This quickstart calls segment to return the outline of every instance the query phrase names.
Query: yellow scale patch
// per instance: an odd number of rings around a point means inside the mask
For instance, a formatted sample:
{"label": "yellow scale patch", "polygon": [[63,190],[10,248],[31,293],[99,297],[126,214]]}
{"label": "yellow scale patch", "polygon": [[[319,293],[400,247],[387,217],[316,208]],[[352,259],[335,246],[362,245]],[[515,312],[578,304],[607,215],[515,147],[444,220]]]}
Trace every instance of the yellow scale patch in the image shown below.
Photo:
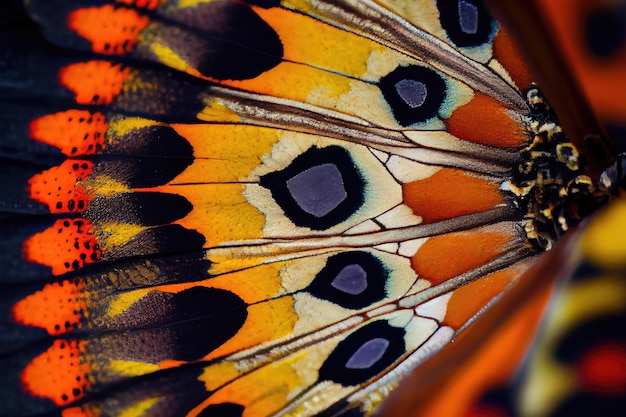
{"label": "yellow scale patch", "polygon": [[625,266],[626,254],[626,247],[623,243],[622,238],[626,233],[626,201],[623,199],[617,199],[610,208],[602,212],[586,231],[581,242],[581,250],[588,256],[590,260],[605,268],[612,269]]}
{"label": "yellow scale patch", "polygon": [[[314,349],[309,348],[289,358],[268,365],[242,377],[228,384],[212,395],[189,414],[190,417],[197,416],[205,408],[212,404],[219,404],[225,402],[231,402],[236,399],[237,403],[245,406],[243,417],[270,415],[283,407],[299,388],[315,383],[316,378],[315,373],[305,373],[297,370],[310,368],[309,364],[312,360],[311,355],[315,355]],[[321,362],[317,362],[318,367]]]}

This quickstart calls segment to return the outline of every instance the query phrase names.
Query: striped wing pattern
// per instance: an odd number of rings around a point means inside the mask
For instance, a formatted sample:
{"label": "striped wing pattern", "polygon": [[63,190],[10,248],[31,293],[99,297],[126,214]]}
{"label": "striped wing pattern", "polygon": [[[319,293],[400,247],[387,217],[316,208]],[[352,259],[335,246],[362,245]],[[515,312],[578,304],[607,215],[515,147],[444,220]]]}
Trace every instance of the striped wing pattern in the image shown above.
{"label": "striped wing pattern", "polygon": [[[515,281],[533,259],[567,228],[572,213],[547,197],[549,187],[581,179],[575,149],[568,144],[538,95],[508,36],[479,1],[461,1],[173,0],[26,0],[23,20],[1,29],[2,182],[0,263],[3,267],[1,389],[14,392],[2,414],[23,416],[59,412],[64,416],[302,416],[370,413],[401,378],[447,343]],[[552,158],[572,169],[570,177],[551,180]],[[559,154],[545,150],[558,141]],[[537,200],[551,205],[538,210]]]}

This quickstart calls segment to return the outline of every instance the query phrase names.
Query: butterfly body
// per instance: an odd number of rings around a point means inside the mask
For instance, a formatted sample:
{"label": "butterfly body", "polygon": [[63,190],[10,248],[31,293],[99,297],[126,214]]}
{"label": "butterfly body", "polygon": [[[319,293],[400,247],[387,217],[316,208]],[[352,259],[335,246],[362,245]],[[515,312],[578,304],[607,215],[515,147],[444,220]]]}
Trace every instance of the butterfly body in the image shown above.
{"label": "butterfly body", "polygon": [[27,415],[59,411],[65,416],[170,415],[302,416],[372,411],[402,377],[450,341],[519,278],[520,274],[564,232],[610,197],[615,178],[596,185],[585,175],[574,148],[566,138],[513,50],[507,35],[479,2],[286,1],[278,3],[226,1],[89,1],[84,3],[30,0],[24,8],[41,32],[32,43],[4,44],[2,77],[5,81],[3,175],[17,185],[0,203],[15,219],[7,224],[1,264],[6,266],[5,282],[14,287],[1,302],[7,330],[2,352],[9,377],[2,384],[19,392],[4,414]]}

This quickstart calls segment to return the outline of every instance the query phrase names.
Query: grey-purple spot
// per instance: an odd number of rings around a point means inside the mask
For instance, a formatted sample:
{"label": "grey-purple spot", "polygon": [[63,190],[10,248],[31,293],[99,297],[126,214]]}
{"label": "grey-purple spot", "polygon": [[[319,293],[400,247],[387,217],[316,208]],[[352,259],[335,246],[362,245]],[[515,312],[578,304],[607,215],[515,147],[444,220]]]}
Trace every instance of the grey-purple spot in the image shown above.
{"label": "grey-purple spot", "polygon": [[363,292],[368,286],[366,271],[358,264],[349,264],[344,267],[335,277],[331,283],[331,286],[342,292],[353,295],[357,295]]}
{"label": "grey-purple spot", "polygon": [[427,96],[427,88],[425,84],[415,80],[407,79],[399,80],[395,85],[395,89],[404,102],[412,108],[416,108],[422,106],[426,100]]}
{"label": "grey-purple spot", "polygon": [[348,196],[344,186],[342,175],[336,165],[331,163],[320,164],[303,171],[290,179],[286,182],[288,190],[295,201],[302,210],[316,217],[322,217],[326,215],[339,205]]}
{"label": "grey-purple spot", "polygon": [[374,338],[361,345],[351,356],[346,363],[346,368],[351,369],[368,369],[371,367],[382,358],[390,344],[389,340],[382,338]]}
{"label": "grey-purple spot", "polygon": [[478,30],[478,10],[476,6],[464,0],[459,0],[458,5],[459,21],[460,27],[463,32],[467,34],[476,34]]}

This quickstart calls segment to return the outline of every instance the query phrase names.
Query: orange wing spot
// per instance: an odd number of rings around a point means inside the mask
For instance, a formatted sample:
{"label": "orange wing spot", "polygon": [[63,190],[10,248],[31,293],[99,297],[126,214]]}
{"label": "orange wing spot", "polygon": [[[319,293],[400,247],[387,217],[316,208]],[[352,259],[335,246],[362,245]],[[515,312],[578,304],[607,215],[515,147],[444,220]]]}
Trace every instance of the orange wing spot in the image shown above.
{"label": "orange wing spot", "polygon": [[26,240],[24,244],[24,251],[27,260],[33,262],[50,267],[54,275],[60,275],[67,272],[80,269],[86,264],[99,261],[103,255],[98,243],[91,231],[92,226],[90,220],[78,218],[76,219],[59,219],[50,227]]}
{"label": "orange wing spot", "polygon": [[500,62],[507,71],[517,86],[524,88],[528,87],[534,81],[527,70],[527,65],[522,58],[520,52],[516,47],[514,42],[507,31],[501,26],[493,42],[494,57]]}
{"label": "orange wing spot", "polygon": [[82,317],[82,313],[85,309],[85,296],[83,292],[83,286],[81,282],[71,282],[66,280],[58,283],[47,284],[40,290],[16,303],[12,310],[13,319],[17,322],[25,325],[43,328],[51,335],[63,334],[69,330],[77,328]]}
{"label": "orange wing spot", "polygon": [[451,278],[476,268],[486,263],[501,253],[504,247],[510,241],[510,236],[493,232],[460,232],[432,237],[426,240],[411,260],[412,267],[420,278],[428,279],[434,286]]}
{"label": "orange wing spot", "polygon": [[110,55],[129,53],[140,38],[140,34],[150,23],[150,19],[131,9],[116,7],[112,5],[103,5],[105,6],[79,9],[70,13],[68,19],[68,26],[80,36],[92,43],[92,52]]}
{"label": "orange wing spot", "polygon": [[506,108],[494,99],[479,93],[475,93],[474,98],[468,103],[456,109],[446,121],[449,133],[460,139],[489,146],[517,148],[529,139],[525,127],[509,113]]}
{"label": "orange wing spot", "polygon": [[61,411],[61,417],[92,417],[95,415],[92,413],[88,413],[84,411],[81,407],[71,407]]}
{"label": "orange wing spot", "polygon": [[60,166],[56,166],[35,175],[29,179],[29,191],[32,199],[47,205],[51,213],[84,212],[88,206],[89,196],[85,189],[81,186],[80,182],[86,178],[91,172],[93,167],[93,163],[89,161],[77,160],[66,160]]}
{"label": "orange wing spot", "polygon": [[454,291],[448,303],[446,315],[442,324],[458,329],[479,312],[494,297],[504,291],[507,287],[520,273],[515,270],[504,270],[486,276],[480,279],[465,285]]}
{"label": "orange wing spot", "polygon": [[120,94],[124,86],[124,83],[129,76],[131,71],[130,68],[125,68],[120,64],[116,64],[106,61],[95,60],[87,62],[72,64],[61,69],[59,75],[60,83],[74,93],[76,102],[80,104],[91,104],[106,105],[110,104],[116,96]]}
{"label": "orange wing spot", "polygon": [[24,389],[34,396],[51,399],[56,405],[64,405],[80,399],[84,395],[84,391],[90,386],[88,375],[90,371],[89,364],[81,359],[84,349],[84,344],[76,341],[55,340],[50,348],[40,355],[34,358],[26,367],[22,373],[21,378]]}
{"label": "orange wing spot", "polygon": [[444,168],[425,179],[403,184],[403,194],[405,204],[410,207],[415,215],[422,217],[424,223],[430,223],[472,213],[484,211],[504,203],[503,197],[499,190],[499,186],[482,178],[474,176],[469,173],[449,168]]}
{"label": "orange wing spot", "polygon": [[127,5],[134,6],[138,8],[144,8],[149,10],[153,10],[159,7],[162,1],[163,0],[116,0],[116,2]]}
{"label": "orange wing spot", "polygon": [[93,113],[83,110],[69,110],[40,117],[32,121],[29,127],[29,136],[35,140],[56,147],[67,156],[86,155],[94,154],[104,149],[105,133],[108,128],[108,124],[103,114],[98,112]]}

